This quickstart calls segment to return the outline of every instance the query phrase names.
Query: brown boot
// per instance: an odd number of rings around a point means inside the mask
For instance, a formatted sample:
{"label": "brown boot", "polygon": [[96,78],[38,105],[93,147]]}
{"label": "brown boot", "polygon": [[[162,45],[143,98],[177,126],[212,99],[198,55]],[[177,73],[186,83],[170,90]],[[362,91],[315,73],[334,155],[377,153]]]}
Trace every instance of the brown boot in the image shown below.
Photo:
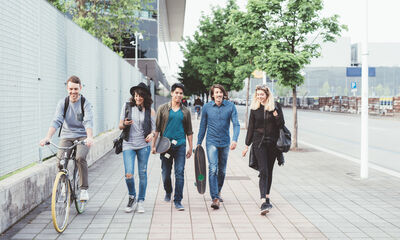
{"label": "brown boot", "polygon": [[211,205],[211,209],[212,208],[215,210],[219,209],[220,203],[218,198],[214,199],[213,200]]}

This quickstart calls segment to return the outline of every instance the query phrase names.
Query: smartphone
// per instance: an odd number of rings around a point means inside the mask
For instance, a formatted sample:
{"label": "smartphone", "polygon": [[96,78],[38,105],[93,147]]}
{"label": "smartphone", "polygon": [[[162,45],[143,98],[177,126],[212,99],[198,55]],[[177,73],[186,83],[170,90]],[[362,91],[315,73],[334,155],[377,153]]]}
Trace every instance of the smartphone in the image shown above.
{"label": "smartphone", "polygon": [[131,119],[129,118],[126,119],[127,121],[131,121]]}

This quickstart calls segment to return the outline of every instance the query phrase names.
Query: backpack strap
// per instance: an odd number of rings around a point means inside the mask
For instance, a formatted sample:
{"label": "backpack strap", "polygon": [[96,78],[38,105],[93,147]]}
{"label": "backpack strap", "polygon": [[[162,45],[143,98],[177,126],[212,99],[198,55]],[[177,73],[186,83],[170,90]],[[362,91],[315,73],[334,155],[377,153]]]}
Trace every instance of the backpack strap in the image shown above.
{"label": "backpack strap", "polygon": [[[65,97],[64,108],[63,117],[65,121],[66,114],[69,106],[69,96],[67,96],[68,97]],[[86,99],[85,99],[82,94],[81,97],[81,109],[83,117],[85,116],[84,108],[84,104]],[[63,122],[60,127],[58,137],[60,137],[63,125]]]}
{"label": "backpack strap", "polygon": [[[131,109],[132,107],[131,102],[126,102],[125,107],[125,113],[124,118],[125,116],[124,120],[129,117],[131,116]],[[125,141],[129,141],[129,134],[131,126],[129,126],[131,125],[127,126],[123,129],[122,134],[123,132],[123,138]]]}
{"label": "backpack strap", "polygon": [[[86,100],[82,94],[81,96],[81,107],[82,117],[86,116],[85,115],[84,106]],[[65,112],[64,115],[65,117]]]}
{"label": "backpack strap", "polygon": [[64,121],[66,116],[66,113],[68,109],[69,105],[69,96],[68,96],[66,97],[65,98],[64,107],[63,116],[64,120],[63,118],[63,122],[60,127],[58,137],[60,137],[63,126]]}

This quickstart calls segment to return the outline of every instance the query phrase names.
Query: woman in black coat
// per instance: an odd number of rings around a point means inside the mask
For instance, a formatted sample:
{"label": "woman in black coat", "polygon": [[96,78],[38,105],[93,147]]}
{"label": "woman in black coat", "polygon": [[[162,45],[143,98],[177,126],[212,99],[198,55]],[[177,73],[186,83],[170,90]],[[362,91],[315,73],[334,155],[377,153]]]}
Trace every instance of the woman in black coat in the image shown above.
{"label": "woman in black coat", "polygon": [[249,124],[246,137],[246,146],[242,153],[243,158],[248,151],[250,145],[252,145],[253,155],[252,157],[256,158],[259,172],[259,185],[260,195],[262,202],[260,209],[260,215],[266,215],[272,207],[269,197],[272,180],[273,168],[277,156],[282,154],[277,150],[276,145],[279,135],[279,129],[284,126],[284,118],[280,104],[275,102],[272,94],[267,85],[256,86],[256,90],[251,105],[251,110],[249,120]]}

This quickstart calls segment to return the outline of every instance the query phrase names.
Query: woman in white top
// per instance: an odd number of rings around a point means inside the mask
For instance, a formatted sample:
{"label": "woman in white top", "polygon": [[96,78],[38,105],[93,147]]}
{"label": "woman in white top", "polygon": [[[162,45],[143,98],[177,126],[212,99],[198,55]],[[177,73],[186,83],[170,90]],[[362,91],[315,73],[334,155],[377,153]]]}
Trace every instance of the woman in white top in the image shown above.
{"label": "woman in white top", "polygon": [[[129,193],[129,197],[128,204],[125,210],[127,212],[131,212],[138,208],[137,212],[144,213],[144,205],[147,183],[147,167],[150,151],[150,143],[153,139],[155,128],[155,111],[151,107],[152,102],[151,93],[147,85],[143,83],[139,83],[138,85],[131,88],[130,92],[132,96],[129,102],[125,103],[121,111],[119,128],[124,131],[123,150],[123,155],[125,170],[125,178]],[[137,156],[138,163],[139,183],[139,194],[137,199],[136,194],[134,178],[134,170],[135,156]]]}

